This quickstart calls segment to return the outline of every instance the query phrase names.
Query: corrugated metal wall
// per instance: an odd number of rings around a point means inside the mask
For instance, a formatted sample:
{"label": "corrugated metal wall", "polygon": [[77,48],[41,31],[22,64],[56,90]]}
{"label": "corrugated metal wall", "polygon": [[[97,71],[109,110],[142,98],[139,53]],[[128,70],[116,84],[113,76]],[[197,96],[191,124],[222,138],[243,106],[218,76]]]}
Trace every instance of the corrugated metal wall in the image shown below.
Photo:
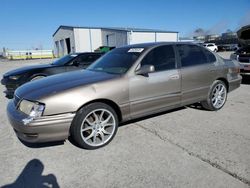
{"label": "corrugated metal wall", "polygon": [[92,52],[100,46],[102,45],[102,40],[101,29],[91,29],[75,28],[74,30],[75,38],[76,52]]}
{"label": "corrugated metal wall", "polygon": [[162,33],[152,32],[129,32],[128,35],[129,40],[129,44],[133,44],[149,42],[174,42],[178,41],[178,33],[166,33],[160,32]]}
{"label": "corrugated metal wall", "polygon": [[156,33],[156,42],[174,42],[178,41],[178,33]]}
{"label": "corrugated metal wall", "polygon": [[178,33],[150,32],[140,32],[136,31],[136,32],[131,31],[131,32],[119,30],[111,29],[106,29],[84,28],[60,28],[54,36],[55,54],[58,58],[69,53],[76,52],[92,52],[101,46],[121,47],[129,44],[133,44],[151,42],[160,42],[164,41],[168,42],[173,41],[178,41]]}
{"label": "corrugated metal wall", "polygon": [[118,31],[112,30],[102,29],[102,42],[103,46],[120,47],[126,45],[127,45],[127,32],[125,31],[120,31],[116,30]]}
{"label": "corrugated metal wall", "polygon": [[65,40],[67,38],[69,38],[70,42],[71,49],[70,50],[71,52],[75,52],[75,41],[73,29],[68,28],[66,29],[60,29],[53,38],[54,40],[54,53],[56,57],[60,57],[64,55],[68,54],[68,52]]}

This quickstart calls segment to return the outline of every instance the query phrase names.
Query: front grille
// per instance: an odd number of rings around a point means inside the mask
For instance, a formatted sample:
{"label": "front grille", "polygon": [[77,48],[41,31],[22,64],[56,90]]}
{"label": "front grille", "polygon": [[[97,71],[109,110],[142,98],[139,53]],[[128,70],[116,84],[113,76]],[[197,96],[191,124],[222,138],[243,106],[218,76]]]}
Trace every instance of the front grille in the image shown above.
{"label": "front grille", "polygon": [[18,106],[20,101],[21,101],[20,97],[19,97],[16,95],[15,94],[13,101],[14,99],[14,105],[17,107]]}
{"label": "front grille", "polygon": [[6,86],[7,90],[15,90],[17,88],[16,85],[8,84]]}

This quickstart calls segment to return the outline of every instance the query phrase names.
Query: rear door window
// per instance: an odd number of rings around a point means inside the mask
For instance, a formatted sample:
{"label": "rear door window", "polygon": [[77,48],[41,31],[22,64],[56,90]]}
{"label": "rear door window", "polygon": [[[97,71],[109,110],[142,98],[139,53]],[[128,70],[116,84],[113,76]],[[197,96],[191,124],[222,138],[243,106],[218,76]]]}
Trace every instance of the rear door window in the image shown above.
{"label": "rear door window", "polygon": [[176,67],[175,59],[175,55],[173,47],[174,46],[168,45],[164,46],[157,47],[149,52],[144,58],[141,63],[141,66],[146,65],[154,65],[155,69],[155,71],[162,71],[166,70],[175,69]]}
{"label": "rear door window", "polygon": [[208,59],[208,63],[212,63],[216,62],[216,58],[214,54],[206,49],[203,49],[205,54],[206,54],[206,55]]}
{"label": "rear door window", "polygon": [[208,63],[208,61],[206,55],[204,53],[202,48],[198,46],[194,45],[182,44],[178,45],[177,44],[178,51],[180,56],[181,62],[182,67],[187,67],[191,66],[200,65]]}

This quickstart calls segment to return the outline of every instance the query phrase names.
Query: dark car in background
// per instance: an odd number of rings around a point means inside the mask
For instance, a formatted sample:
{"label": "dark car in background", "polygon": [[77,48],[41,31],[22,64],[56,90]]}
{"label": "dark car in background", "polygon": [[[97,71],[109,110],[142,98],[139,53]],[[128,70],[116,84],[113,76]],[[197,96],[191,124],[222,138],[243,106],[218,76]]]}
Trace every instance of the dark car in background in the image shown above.
{"label": "dark car in background", "polygon": [[241,62],[249,63],[250,57],[250,46],[245,46],[247,47],[243,47],[237,50],[235,53],[237,56],[238,61]]}
{"label": "dark car in background", "polygon": [[239,49],[233,54],[231,55],[231,59],[239,61],[240,65],[240,71],[242,75],[250,75],[250,46],[245,46],[247,47],[243,47]]}
{"label": "dark car in background", "polygon": [[2,79],[0,83],[6,87],[6,90],[3,92],[5,93],[7,98],[13,98],[14,92],[17,88],[27,82],[43,78],[48,76],[65,72],[77,70],[86,68],[96,60],[101,57],[104,53],[97,53],[99,52],[94,53],[90,52],[92,53],[75,53],[67,55],[57,60],[50,64],[43,64],[31,66],[28,66],[13,70],[8,72],[4,74]]}
{"label": "dark car in background", "polygon": [[250,25],[249,25],[242,27],[238,32],[237,30],[237,34],[241,48],[236,51],[236,52],[231,55],[231,59],[236,60],[240,63],[240,71],[241,75],[250,75]]}

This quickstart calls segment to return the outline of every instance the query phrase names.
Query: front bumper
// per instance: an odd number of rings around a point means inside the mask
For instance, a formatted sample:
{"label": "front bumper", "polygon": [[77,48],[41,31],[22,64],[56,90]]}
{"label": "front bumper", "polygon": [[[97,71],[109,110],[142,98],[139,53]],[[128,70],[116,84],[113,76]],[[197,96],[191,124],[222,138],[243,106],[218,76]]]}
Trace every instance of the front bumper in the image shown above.
{"label": "front bumper", "polygon": [[18,138],[26,142],[33,143],[42,143],[46,142],[59,141],[67,139],[69,135],[69,132],[72,121],[75,115],[74,113],[69,113],[57,115],[49,116],[45,116],[41,117],[38,119],[33,120],[29,123],[25,125],[23,121],[23,119],[27,118],[27,115],[24,114],[16,109],[15,105],[13,100],[11,100],[8,105],[7,108],[7,113],[9,121],[13,128]]}
{"label": "front bumper", "polygon": [[15,81],[10,80],[6,78],[4,78],[1,80],[1,84],[5,86],[6,88],[6,90],[4,92],[7,98],[11,99],[12,98],[13,98],[15,90],[22,84],[19,84]]}

